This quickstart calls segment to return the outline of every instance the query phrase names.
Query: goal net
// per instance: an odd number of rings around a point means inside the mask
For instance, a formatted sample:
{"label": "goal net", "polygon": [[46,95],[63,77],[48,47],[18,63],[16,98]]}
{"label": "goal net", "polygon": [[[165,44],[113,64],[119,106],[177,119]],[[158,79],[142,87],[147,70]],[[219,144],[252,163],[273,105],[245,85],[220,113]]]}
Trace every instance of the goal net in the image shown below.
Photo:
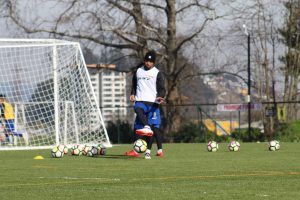
{"label": "goal net", "polygon": [[62,144],[70,146],[74,144],[101,144],[105,146],[111,146],[94,91],[92,87],[81,49],[79,43],[60,40],[16,39],[0,39],[0,96],[1,106],[0,149],[35,149],[50,148],[55,145]]}

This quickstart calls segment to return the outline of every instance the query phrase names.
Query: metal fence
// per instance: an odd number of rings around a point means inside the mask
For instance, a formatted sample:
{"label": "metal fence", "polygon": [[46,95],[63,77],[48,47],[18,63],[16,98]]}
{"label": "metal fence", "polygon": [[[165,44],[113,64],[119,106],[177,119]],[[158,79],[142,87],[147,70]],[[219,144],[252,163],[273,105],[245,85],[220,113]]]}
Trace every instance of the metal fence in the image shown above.
{"label": "metal fence", "polygon": [[[248,107],[243,104],[236,104],[224,103],[222,104],[198,104],[178,105],[167,108],[167,104],[161,107],[162,115],[162,130],[165,142],[185,142],[180,140],[176,140],[176,138],[189,137],[185,135],[189,134],[191,138],[194,137],[194,139],[187,140],[186,142],[204,142],[213,137],[221,137],[226,138],[230,137],[232,133],[237,132],[240,134],[240,130],[248,131],[249,127]],[[287,123],[287,111],[286,106],[290,103],[284,102],[279,102],[274,105],[270,102],[258,103],[251,108],[251,129],[259,131],[263,135],[267,135],[266,130],[268,130],[266,124],[271,121],[274,125],[275,129],[279,127],[278,125]],[[133,139],[133,125],[135,117],[133,106],[129,106],[127,107],[115,107],[115,110],[110,117],[110,121],[105,121],[110,138],[115,143],[130,143]],[[174,123],[171,115],[173,108],[178,110],[180,117],[180,124],[178,130],[167,129],[167,127],[173,127]],[[300,119],[300,102],[296,103],[297,116],[296,120]],[[119,109],[126,109],[125,115],[121,115]]]}

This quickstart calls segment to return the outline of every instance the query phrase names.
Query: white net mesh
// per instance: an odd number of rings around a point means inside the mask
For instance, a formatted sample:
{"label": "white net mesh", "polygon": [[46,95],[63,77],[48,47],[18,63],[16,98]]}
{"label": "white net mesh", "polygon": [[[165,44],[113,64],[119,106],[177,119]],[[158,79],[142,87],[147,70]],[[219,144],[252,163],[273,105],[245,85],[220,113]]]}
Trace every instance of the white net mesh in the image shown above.
{"label": "white net mesh", "polygon": [[[58,144],[73,144],[84,143],[110,145],[106,130],[103,121],[91,84],[81,51],[78,43],[54,40],[0,40],[0,93],[6,98],[2,98],[4,102],[12,105],[13,111],[7,110],[8,106],[2,106],[1,113],[2,122],[3,126],[0,131],[0,149],[11,148],[19,149],[36,148],[46,148]],[[14,127],[14,131],[7,128],[13,119]]]}

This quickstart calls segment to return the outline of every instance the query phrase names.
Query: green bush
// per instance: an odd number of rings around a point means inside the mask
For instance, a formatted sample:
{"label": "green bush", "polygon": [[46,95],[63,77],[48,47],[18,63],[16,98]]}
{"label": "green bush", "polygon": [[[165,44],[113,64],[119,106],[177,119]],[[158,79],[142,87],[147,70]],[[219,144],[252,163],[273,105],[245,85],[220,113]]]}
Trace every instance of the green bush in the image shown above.
{"label": "green bush", "polygon": [[300,121],[296,121],[291,123],[281,124],[281,125],[278,129],[278,130],[275,134],[275,139],[277,139],[281,141],[288,142],[299,142],[300,140]]}
{"label": "green bush", "polygon": [[237,140],[240,140],[244,142],[263,141],[265,141],[265,136],[261,131],[261,130],[257,128],[253,128],[252,127],[250,136],[249,138],[249,133],[248,129],[236,129],[231,133],[231,137]]}
{"label": "green bush", "polygon": [[196,143],[201,141],[201,134],[199,126],[193,123],[187,123],[189,124],[184,124],[179,130],[178,132],[173,133],[174,136],[173,141],[176,143]]}
{"label": "green bush", "polygon": [[184,124],[179,130],[179,131],[172,134],[173,136],[173,141],[176,143],[192,143],[207,142],[211,140],[213,140],[217,142],[226,142],[230,140],[230,137],[226,136],[217,136],[215,133],[208,130],[203,126],[199,126],[198,124],[192,123],[187,123],[189,124]]}

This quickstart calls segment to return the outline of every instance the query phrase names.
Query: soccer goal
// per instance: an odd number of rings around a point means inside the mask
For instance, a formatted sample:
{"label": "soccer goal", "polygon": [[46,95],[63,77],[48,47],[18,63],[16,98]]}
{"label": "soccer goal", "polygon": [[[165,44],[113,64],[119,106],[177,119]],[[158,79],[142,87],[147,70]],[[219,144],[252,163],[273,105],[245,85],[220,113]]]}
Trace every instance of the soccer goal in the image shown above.
{"label": "soccer goal", "polygon": [[[2,113],[2,126],[0,130],[0,150],[11,149],[42,149],[49,148],[59,144],[71,145],[76,144],[101,144],[107,147],[111,146],[98,103],[90,80],[89,75],[79,43],[60,40],[50,39],[45,40],[39,39],[0,39],[0,94],[4,96],[5,102],[11,105],[13,109],[14,130],[8,134],[5,128],[6,119]],[[13,136],[13,142],[8,140],[8,135]]]}

